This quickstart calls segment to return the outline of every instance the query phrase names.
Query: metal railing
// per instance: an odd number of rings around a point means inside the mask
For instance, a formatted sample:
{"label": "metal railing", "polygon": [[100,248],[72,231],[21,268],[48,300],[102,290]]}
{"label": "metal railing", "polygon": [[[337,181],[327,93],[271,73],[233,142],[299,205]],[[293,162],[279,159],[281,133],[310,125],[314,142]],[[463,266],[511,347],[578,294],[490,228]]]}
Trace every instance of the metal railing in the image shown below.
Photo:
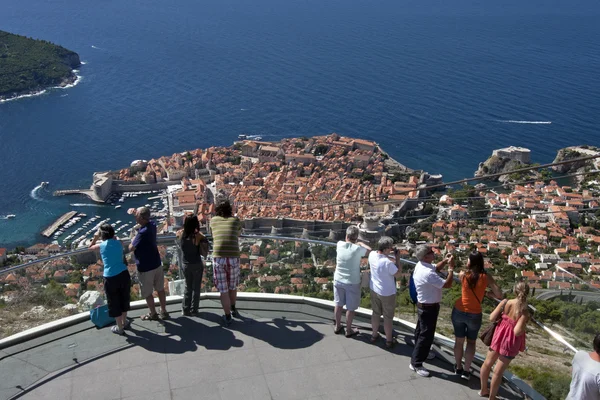
{"label": "metal railing", "polygon": [[[92,252],[92,250],[86,248],[76,250],[58,254],[52,256],[46,257],[0,270],[0,275],[6,274],[39,264],[42,264],[53,260]],[[304,238],[300,238],[268,235],[250,235],[244,234],[240,237],[246,239],[270,240],[290,241],[308,243],[318,245],[331,246],[335,246],[337,243],[327,241]],[[547,327],[546,325],[532,317],[531,320],[543,330],[560,343],[573,352],[577,352],[576,348],[565,340],[563,336]],[[165,235],[157,237],[157,243],[162,245],[169,244],[175,244],[176,235]],[[416,265],[416,261],[400,258],[400,262],[411,265]],[[129,239],[121,241],[125,247],[132,240]],[[459,279],[455,276],[455,282],[461,283]],[[530,305],[531,310],[535,311],[535,308]],[[498,299],[493,299],[498,303],[501,301]]]}
{"label": "metal railing", "polygon": [[[24,269],[34,265],[46,263],[50,261],[66,257],[70,257],[92,252],[92,250],[85,248],[75,250],[50,256],[0,270],[0,275],[6,274]],[[280,241],[284,242],[289,241],[307,243],[315,245],[330,246],[336,246],[336,242],[325,241],[298,237],[290,237],[267,235],[247,235],[245,234],[240,237],[244,239],[267,240]],[[547,327],[546,325],[532,317],[531,320],[551,337],[561,344],[567,349],[576,352],[576,348],[565,340],[563,336]],[[509,382],[513,384],[521,393],[531,398],[537,398],[540,396],[534,390],[524,383],[520,384],[509,378]],[[157,237],[157,243],[160,245],[175,245],[175,235],[165,235]],[[447,348],[452,349],[454,344],[452,340],[438,335],[436,339],[436,343]],[[414,267],[417,263],[413,260],[400,258],[400,262],[410,265]],[[124,247],[129,244],[131,240],[123,240]],[[460,280],[455,276],[455,281],[460,284]],[[479,356],[479,362],[483,362],[483,358]],[[493,299],[498,303],[500,299]]]}

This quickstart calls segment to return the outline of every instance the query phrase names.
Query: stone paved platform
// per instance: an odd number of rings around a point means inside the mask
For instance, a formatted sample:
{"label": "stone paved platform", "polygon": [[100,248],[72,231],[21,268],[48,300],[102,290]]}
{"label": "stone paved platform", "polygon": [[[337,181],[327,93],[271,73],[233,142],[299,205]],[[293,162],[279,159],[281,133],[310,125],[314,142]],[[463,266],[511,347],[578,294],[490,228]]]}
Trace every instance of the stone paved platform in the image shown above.
{"label": "stone paved platform", "polygon": [[[349,339],[333,333],[330,310],[302,304],[244,301],[238,302],[243,318],[225,329],[219,322],[219,309],[216,301],[203,299],[201,317],[182,317],[177,305],[168,306],[173,316],[171,320],[159,322],[144,322],[135,317],[130,333],[122,337],[112,334],[108,328],[97,330],[87,321],[0,351],[0,398],[44,399],[61,400],[125,399],[129,400],[176,399],[388,399],[395,398],[418,399],[478,399],[479,377],[474,375],[469,383],[454,376],[449,351],[437,348],[438,357],[426,366],[432,371],[432,378],[421,378],[408,369],[411,349],[410,331],[396,327],[400,344],[391,351],[386,350],[382,342],[375,345],[369,343],[370,332],[365,320],[357,320],[358,325],[364,324],[359,336]],[[507,388],[503,388],[501,395],[509,399],[521,398]],[[133,316],[142,314],[140,309]]]}

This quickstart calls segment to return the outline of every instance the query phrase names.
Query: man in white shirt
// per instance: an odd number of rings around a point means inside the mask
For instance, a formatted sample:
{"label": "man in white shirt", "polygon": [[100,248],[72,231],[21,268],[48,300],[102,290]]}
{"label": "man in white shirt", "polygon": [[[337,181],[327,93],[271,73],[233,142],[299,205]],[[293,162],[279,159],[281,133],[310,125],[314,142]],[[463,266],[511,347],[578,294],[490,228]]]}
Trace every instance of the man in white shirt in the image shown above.
{"label": "man in white shirt", "polygon": [[593,343],[594,351],[589,353],[585,351],[578,351],[575,355],[572,364],[572,380],[569,393],[566,400],[600,400],[600,334],[596,334]]}
{"label": "man in white shirt", "polygon": [[[427,358],[433,343],[442,294],[442,288],[451,288],[453,277],[454,261],[453,256],[449,254],[444,260],[435,265],[432,264],[435,258],[435,254],[429,245],[419,245],[415,252],[415,256],[419,260],[413,273],[413,278],[416,289],[418,301],[417,305],[418,311],[418,319],[415,331],[414,341],[415,343],[409,367],[419,375],[425,377],[430,375],[429,371],[423,367],[423,363]],[[447,264],[449,264],[447,279],[442,278],[438,273]]]}
{"label": "man in white shirt", "polygon": [[[395,278],[400,277],[401,273],[399,268],[400,264],[400,260],[398,252],[393,249],[393,239],[385,236],[378,241],[378,251],[369,253],[369,261],[371,276],[370,284],[372,313],[372,337],[371,342],[375,342],[379,336],[379,329],[381,316],[383,315],[384,321],[384,329],[386,337],[386,347],[390,348],[394,346],[393,337],[393,319],[395,311],[396,301],[396,291]],[[395,255],[395,263],[388,258],[393,251]]]}
{"label": "man in white shirt", "polygon": [[347,228],[345,241],[338,241],[337,246],[336,269],[334,275],[334,285],[333,283],[335,305],[334,310],[335,325],[334,332],[338,335],[342,330],[341,319],[343,307],[346,307],[346,328],[345,337],[351,337],[358,334],[358,330],[352,330],[352,323],[355,311],[360,305],[361,290],[360,285],[361,278],[360,273],[360,259],[369,253],[371,249],[363,243],[357,243],[359,234],[359,230],[356,225],[352,225]]}

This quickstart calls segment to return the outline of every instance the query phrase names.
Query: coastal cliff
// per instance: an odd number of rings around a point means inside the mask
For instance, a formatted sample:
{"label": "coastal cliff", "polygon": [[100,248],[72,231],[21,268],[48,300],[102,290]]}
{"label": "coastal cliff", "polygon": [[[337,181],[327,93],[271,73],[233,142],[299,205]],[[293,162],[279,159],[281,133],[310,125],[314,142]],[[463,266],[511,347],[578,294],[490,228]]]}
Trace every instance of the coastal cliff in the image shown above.
{"label": "coastal cliff", "polygon": [[79,54],[44,40],[37,40],[6,32],[0,31],[0,75],[0,101],[28,94],[36,93],[48,88],[58,86],[66,86],[75,82],[77,77],[73,70],[81,65]]}
{"label": "coastal cliff", "polygon": [[505,173],[507,174],[491,178],[488,180],[497,181],[509,184],[513,182],[528,179],[536,179],[541,175],[536,171],[530,171],[514,173],[509,173],[512,171],[529,166],[531,164],[507,157],[502,157],[496,154],[494,154],[485,161],[480,163],[474,174],[475,177],[480,177],[492,174]]}
{"label": "coastal cliff", "polygon": [[[564,148],[559,150],[556,157],[553,162],[554,163],[575,159],[597,155],[600,155],[600,148],[584,145],[582,146],[573,146]],[[558,173],[571,173],[582,172],[587,167],[596,169],[599,162],[598,158],[597,160],[577,161],[571,163],[554,166],[551,168]]]}

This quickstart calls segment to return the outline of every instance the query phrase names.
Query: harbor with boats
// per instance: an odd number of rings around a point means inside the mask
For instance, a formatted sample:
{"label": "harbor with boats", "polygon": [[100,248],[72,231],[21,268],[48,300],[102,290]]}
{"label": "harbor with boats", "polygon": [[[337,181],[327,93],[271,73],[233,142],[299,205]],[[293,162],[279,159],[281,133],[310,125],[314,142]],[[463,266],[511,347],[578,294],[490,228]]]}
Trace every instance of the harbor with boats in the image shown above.
{"label": "harbor with boats", "polygon": [[[167,219],[169,214],[168,197],[165,190],[155,190],[151,191],[142,191],[118,193],[111,193],[104,204],[90,203],[71,203],[70,205],[74,210],[64,214],[56,220],[40,234],[64,248],[75,249],[88,245],[100,226],[105,223],[110,223],[113,227],[118,238],[124,239],[129,238],[136,224],[134,219],[126,212],[127,208],[145,206],[150,209],[157,225],[162,225]],[[90,208],[95,215],[88,216]]]}

